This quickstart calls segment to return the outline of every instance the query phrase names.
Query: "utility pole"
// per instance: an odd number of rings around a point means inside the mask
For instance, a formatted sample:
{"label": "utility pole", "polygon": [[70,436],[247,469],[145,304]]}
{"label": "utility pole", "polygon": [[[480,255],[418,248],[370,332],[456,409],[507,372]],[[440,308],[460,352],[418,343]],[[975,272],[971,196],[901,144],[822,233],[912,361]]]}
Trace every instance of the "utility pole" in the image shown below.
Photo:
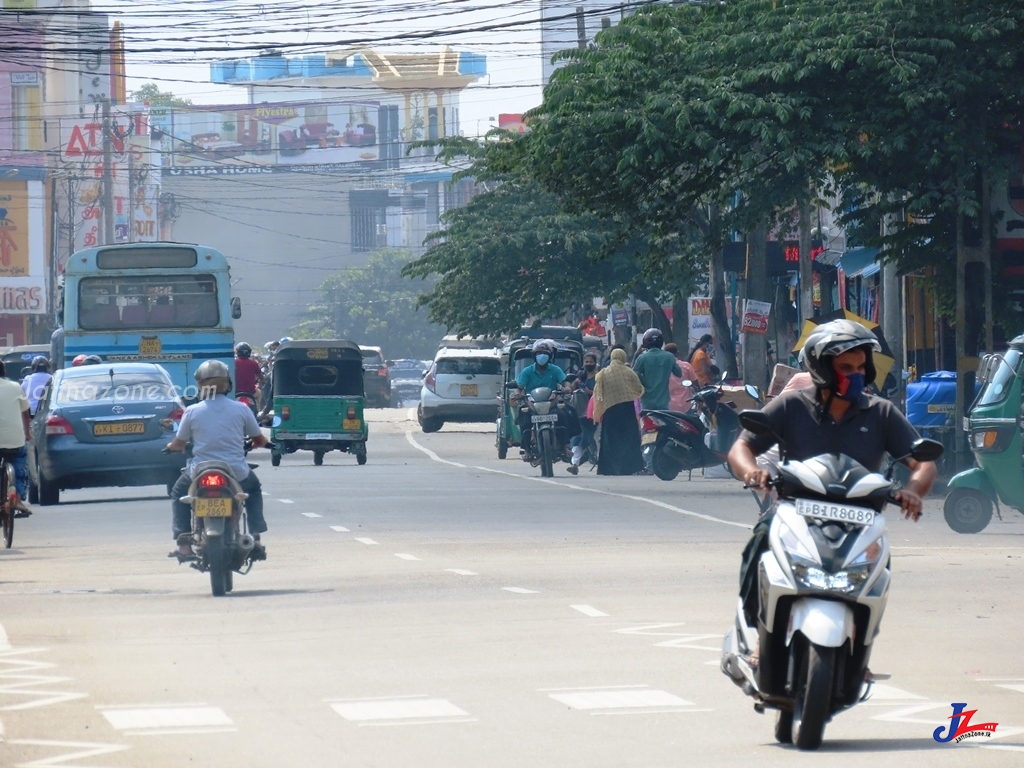
{"label": "utility pole", "polygon": [[104,223],[103,244],[110,245],[116,242],[114,227],[113,175],[112,168],[113,158],[111,112],[110,100],[107,98],[102,101],[103,164],[102,197]]}
{"label": "utility pole", "polygon": [[578,48],[584,51],[587,47],[587,38],[585,20],[585,10],[583,6],[577,6],[575,10],[578,39]]}
{"label": "utility pole", "polygon": [[134,232],[135,224],[134,220],[135,202],[134,156],[129,147],[128,156],[128,199],[127,204],[128,208],[127,212],[128,218],[128,233],[127,242],[134,242]]}

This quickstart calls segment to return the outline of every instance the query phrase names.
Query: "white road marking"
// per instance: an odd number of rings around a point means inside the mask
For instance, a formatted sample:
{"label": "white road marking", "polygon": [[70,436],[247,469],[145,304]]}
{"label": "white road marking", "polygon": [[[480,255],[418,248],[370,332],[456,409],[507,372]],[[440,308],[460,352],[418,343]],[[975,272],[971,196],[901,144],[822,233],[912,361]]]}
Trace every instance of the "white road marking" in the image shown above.
{"label": "white road marking", "polygon": [[7,635],[1,623],[0,626],[0,652],[7,651],[11,650],[11,646]]}
{"label": "white road marking", "polygon": [[453,573],[457,575],[468,576],[475,576],[480,574],[468,570],[460,569],[453,569],[443,569],[447,572]]}
{"label": "white road marking", "polygon": [[570,607],[589,617],[606,617],[609,615],[588,605],[570,605]]}
{"label": "white road marking", "polygon": [[356,537],[354,540],[367,545],[376,545],[379,543],[374,540],[370,538],[360,537]]}
{"label": "white road marking", "polygon": [[432,722],[449,722],[451,718],[468,718],[469,714],[445,699],[424,697],[409,698],[384,699],[357,701],[339,701],[331,703],[331,708],[345,719],[352,722],[367,723],[374,721],[407,721],[414,720]]}
{"label": "white road marking", "polygon": [[27,763],[20,764],[20,768],[44,768],[50,766],[69,764],[69,761],[111,754],[129,749],[128,745],[97,743],[23,739],[7,741],[8,744],[40,747],[79,750],[71,753],[60,754]]}
{"label": "white road marking", "polygon": [[395,556],[401,559],[409,561],[418,561],[421,559],[411,554],[400,553],[396,553]]}
{"label": "white road marking", "polygon": [[312,512],[306,512],[300,514],[309,518],[319,518],[323,517],[319,514]]}
{"label": "white road marking", "polygon": [[281,503],[288,504],[293,504],[294,502],[293,500],[289,499],[278,499]]}
{"label": "white road marking", "polygon": [[178,733],[185,729],[200,729],[204,731],[210,728],[222,729],[227,728],[234,729],[232,720],[218,707],[201,704],[187,704],[183,705],[151,705],[112,707],[98,707],[111,726],[118,730],[152,734],[157,732],[166,733]]}
{"label": "white road marking", "polygon": [[349,529],[345,527],[341,526],[330,526],[331,529],[337,532],[349,532]]}
{"label": "white road marking", "polygon": [[630,689],[576,690],[572,692],[549,694],[551,698],[573,709],[581,711],[648,708],[663,711],[667,707],[691,707],[695,704],[665,691],[649,689],[644,687],[635,687]]}
{"label": "white road marking", "polygon": [[538,592],[534,590],[527,589],[519,587],[503,587],[502,590],[507,591],[518,594],[537,594]]}
{"label": "white road marking", "polygon": [[1018,692],[1024,693],[1024,685],[1020,684],[998,684],[997,687],[998,687]]}
{"label": "white road marking", "polygon": [[[479,471],[502,475],[528,481],[552,485],[556,487],[582,491],[590,493],[644,503],[679,514],[721,524],[750,530],[753,525],[726,520],[712,516],[684,509],[659,501],[644,497],[613,492],[574,484],[568,482],[521,475],[514,473],[481,466],[467,467]],[[411,432],[407,431],[406,436],[408,442],[415,448],[426,454],[431,459],[440,463],[467,469],[466,465],[443,459],[434,452],[417,443],[413,437]]]}
{"label": "white road marking", "polygon": [[923,701],[927,698],[925,697],[911,693],[886,683],[877,683],[873,685],[871,692],[871,698],[865,703],[890,704],[895,701]]}
{"label": "white road marking", "polygon": [[712,651],[718,654],[721,650],[720,644],[714,647],[693,644],[702,641],[712,639],[720,641],[722,636],[720,633],[710,634],[688,634],[680,632],[659,631],[685,625],[681,623],[659,623],[661,624],[645,625],[615,630],[616,633],[649,636],[668,637],[673,638],[656,643],[654,647],[668,647]]}
{"label": "white road marking", "polygon": [[409,408],[407,414],[407,420],[412,421],[417,421],[417,408]]}
{"label": "white road marking", "polygon": [[0,695],[30,697],[34,700],[0,707],[0,711],[16,711],[37,708],[84,698],[89,694],[39,688],[38,686],[50,686],[70,681],[73,678],[36,674],[30,672],[52,669],[57,665],[52,663],[23,659],[24,655],[46,652],[48,648],[35,648],[13,649],[0,651]]}

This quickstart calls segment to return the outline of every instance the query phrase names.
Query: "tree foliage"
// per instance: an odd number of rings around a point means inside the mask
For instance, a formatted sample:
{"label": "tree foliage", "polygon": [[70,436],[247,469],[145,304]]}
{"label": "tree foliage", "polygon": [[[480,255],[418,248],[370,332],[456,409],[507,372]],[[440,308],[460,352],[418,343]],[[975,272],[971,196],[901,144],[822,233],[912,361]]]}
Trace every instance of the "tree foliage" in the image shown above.
{"label": "tree foliage", "polygon": [[151,106],[162,107],[177,107],[192,106],[192,100],[176,96],[173,92],[167,91],[160,91],[159,86],[154,83],[143,83],[138,89],[131,91],[130,95],[133,100],[137,102],[148,102]]}
{"label": "tree foliage", "polygon": [[310,307],[304,320],[292,330],[293,337],[306,339],[327,338],[345,338],[364,345],[380,346],[390,358],[430,358],[436,350],[438,341],[444,334],[444,329],[430,322],[425,311],[418,308],[419,295],[416,284],[402,277],[402,271],[412,258],[406,250],[384,249],[371,255],[366,264],[331,275],[320,286],[321,302]]}

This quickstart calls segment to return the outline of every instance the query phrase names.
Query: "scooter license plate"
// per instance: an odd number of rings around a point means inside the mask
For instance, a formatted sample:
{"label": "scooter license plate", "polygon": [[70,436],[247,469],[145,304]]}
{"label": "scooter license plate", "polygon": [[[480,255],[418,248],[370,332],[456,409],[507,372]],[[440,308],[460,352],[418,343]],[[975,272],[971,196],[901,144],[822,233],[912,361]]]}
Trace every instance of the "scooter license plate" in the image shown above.
{"label": "scooter license plate", "polygon": [[548,414],[544,415],[534,415],[531,417],[532,423],[536,423],[555,422],[558,420],[558,414]]}
{"label": "scooter license plate", "polygon": [[657,440],[657,432],[648,432],[643,434],[641,440],[641,444],[644,445],[654,444]]}
{"label": "scooter license plate", "polygon": [[835,521],[860,526],[869,526],[873,524],[875,511],[869,508],[839,504],[832,502],[796,499],[796,512],[802,516]]}
{"label": "scooter license plate", "polygon": [[232,500],[228,498],[199,498],[194,500],[194,510],[196,517],[230,517],[232,514]]}

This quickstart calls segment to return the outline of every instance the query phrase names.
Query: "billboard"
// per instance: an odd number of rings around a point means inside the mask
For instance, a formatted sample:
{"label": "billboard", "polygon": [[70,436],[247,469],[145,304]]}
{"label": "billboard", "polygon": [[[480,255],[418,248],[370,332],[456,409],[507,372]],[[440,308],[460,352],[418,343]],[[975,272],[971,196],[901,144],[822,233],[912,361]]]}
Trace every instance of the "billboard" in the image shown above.
{"label": "billboard", "polygon": [[255,172],[273,166],[323,166],[379,160],[378,125],[379,101],[318,101],[249,105],[183,108],[174,109],[169,120],[164,114],[156,128],[164,155],[180,176],[188,169],[251,169]]}
{"label": "billboard", "polygon": [[45,203],[42,181],[0,181],[0,314],[46,314],[45,229]]}

